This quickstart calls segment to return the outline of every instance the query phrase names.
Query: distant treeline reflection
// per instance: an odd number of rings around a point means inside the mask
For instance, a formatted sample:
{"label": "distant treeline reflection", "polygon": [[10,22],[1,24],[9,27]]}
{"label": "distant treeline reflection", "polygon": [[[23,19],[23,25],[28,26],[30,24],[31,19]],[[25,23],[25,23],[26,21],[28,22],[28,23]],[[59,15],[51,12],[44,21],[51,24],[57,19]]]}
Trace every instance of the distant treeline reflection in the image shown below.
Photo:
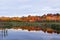
{"label": "distant treeline reflection", "polygon": [[60,25],[52,24],[41,24],[41,26],[8,26],[10,25],[0,27],[0,30],[11,29],[19,29],[31,31],[38,31],[42,30],[43,32],[54,33],[58,33],[59,35],[60,31]]}

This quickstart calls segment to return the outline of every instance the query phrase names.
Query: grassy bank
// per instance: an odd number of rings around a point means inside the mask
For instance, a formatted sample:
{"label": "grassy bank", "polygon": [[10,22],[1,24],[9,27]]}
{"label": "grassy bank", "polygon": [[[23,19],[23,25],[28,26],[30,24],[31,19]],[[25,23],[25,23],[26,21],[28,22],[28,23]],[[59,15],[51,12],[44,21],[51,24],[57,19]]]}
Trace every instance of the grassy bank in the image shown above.
{"label": "grassy bank", "polygon": [[13,26],[24,26],[22,25],[27,26],[37,26],[46,25],[50,25],[48,26],[53,25],[60,25],[60,22],[24,22],[20,21],[22,22],[11,21],[9,22],[0,22],[0,26],[6,25]]}
{"label": "grassy bank", "polygon": [[29,26],[33,27],[33,26],[37,27],[38,26],[44,29],[49,28],[53,29],[54,30],[55,30],[60,33],[60,22],[29,22],[17,21],[7,21],[3,22],[0,22],[0,28],[8,28],[17,27],[24,26],[28,26],[29,28]]}

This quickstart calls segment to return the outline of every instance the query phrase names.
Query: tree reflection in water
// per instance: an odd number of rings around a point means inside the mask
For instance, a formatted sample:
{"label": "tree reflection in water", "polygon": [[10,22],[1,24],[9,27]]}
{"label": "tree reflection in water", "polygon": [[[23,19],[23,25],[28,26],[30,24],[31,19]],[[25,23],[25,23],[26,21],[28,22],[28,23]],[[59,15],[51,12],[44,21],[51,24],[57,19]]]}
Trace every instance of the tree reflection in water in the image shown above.
{"label": "tree reflection in water", "polygon": [[[56,27],[56,29],[53,25],[53,27],[46,27],[34,26],[12,26],[14,27],[9,27],[11,28],[9,29],[14,29],[18,30],[19,29],[31,31],[39,31],[42,30],[45,34],[45,32],[50,33],[55,33],[60,34],[60,29]],[[0,28],[2,37],[2,39],[8,35],[8,30],[6,29],[8,29],[10,28],[8,28],[4,27],[5,28]]]}
{"label": "tree reflection in water", "polygon": [[45,28],[38,26],[21,26],[17,27],[19,26],[15,26],[11,28],[15,29],[19,29],[31,31],[38,31],[42,30],[44,32],[51,33],[55,33],[59,34],[60,33],[60,29],[59,31],[50,27],[45,27],[47,28],[43,27]]}
{"label": "tree reflection in water", "polygon": [[2,37],[2,40],[8,35],[7,31],[8,33],[8,30],[4,28],[0,28],[1,32],[0,30],[0,37]]}

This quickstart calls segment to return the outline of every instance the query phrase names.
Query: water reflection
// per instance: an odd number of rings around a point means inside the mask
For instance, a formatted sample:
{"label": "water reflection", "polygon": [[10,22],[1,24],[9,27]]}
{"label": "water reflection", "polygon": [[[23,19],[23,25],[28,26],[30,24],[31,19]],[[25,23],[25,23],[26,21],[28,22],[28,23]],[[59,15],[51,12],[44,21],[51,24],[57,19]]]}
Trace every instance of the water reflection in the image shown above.
{"label": "water reflection", "polygon": [[4,37],[8,36],[8,32],[7,29],[0,29],[0,38],[1,36],[0,40],[3,40]]}
{"label": "water reflection", "polygon": [[[59,36],[60,38],[60,33],[59,35],[60,32],[51,28],[45,27],[47,28],[45,28],[38,26],[14,26],[9,28],[3,27],[5,28],[0,28],[0,32],[1,30],[0,34],[1,32],[0,37],[1,35],[0,40],[60,40]],[[49,33],[51,34],[48,34]],[[56,33],[57,33],[57,34],[56,35]]]}
{"label": "water reflection", "polygon": [[8,35],[7,31],[8,33],[7,29],[3,29],[2,32],[2,36],[5,37]]}
{"label": "water reflection", "polygon": [[52,33],[54,32],[55,33],[59,34],[60,33],[60,29],[58,32],[58,30],[54,30],[53,28],[48,27],[44,28],[39,26],[21,26],[17,27],[19,26],[15,26],[11,28],[14,29],[19,29],[31,31],[38,31],[42,30],[43,32]]}
{"label": "water reflection", "polygon": [[[59,34],[60,32],[58,32],[58,31],[51,28],[43,28],[39,26],[15,26],[9,29],[14,29],[18,30],[19,29],[31,31],[40,31],[41,29],[44,33],[48,32],[46,33],[55,33]],[[8,34],[8,30],[7,29],[9,28],[0,28],[2,37],[6,37]]]}

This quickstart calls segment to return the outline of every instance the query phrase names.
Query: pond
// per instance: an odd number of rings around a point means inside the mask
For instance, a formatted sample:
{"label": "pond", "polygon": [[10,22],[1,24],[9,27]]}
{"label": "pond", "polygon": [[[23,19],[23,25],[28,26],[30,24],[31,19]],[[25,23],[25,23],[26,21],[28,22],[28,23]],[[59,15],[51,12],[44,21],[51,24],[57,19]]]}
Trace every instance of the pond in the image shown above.
{"label": "pond", "polygon": [[[40,28],[36,27],[32,27],[34,28],[23,26],[25,27],[14,27],[9,29],[7,28],[4,29],[0,28],[0,40],[60,40],[60,33],[52,31],[53,32],[49,31],[45,30],[47,31],[45,31],[39,27]],[[49,29],[49,28],[48,27],[48,29]],[[51,30],[51,29],[50,28],[50,30]]]}

